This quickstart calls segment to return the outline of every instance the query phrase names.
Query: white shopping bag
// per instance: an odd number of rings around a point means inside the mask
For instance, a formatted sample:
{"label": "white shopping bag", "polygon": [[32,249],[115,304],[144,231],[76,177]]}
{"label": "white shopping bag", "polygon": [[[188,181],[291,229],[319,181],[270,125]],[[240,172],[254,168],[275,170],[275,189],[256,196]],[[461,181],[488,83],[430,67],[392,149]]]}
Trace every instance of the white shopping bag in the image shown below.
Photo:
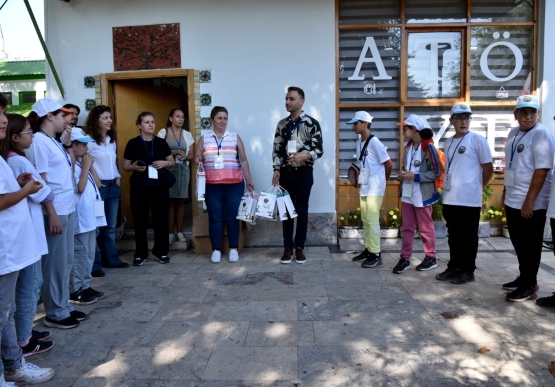
{"label": "white shopping bag", "polygon": [[283,198],[287,211],[288,212],[291,219],[295,218],[298,216],[290,196],[288,192],[282,187],[279,187],[282,189],[283,193]]}
{"label": "white shopping bag", "polygon": [[278,194],[277,199],[278,216],[281,221],[288,220],[288,218],[284,199],[283,192],[282,192]]}
{"label": "white shopping bag", "polygon": [[257,194],[253,191],[245,192],[241,200],[236,218],[236,219],[241,220],[254,225],[256,217],[255,215],[256,209],[256,203],[257,203],[256,199]]}
{"label": "white shopping bag", "polygon": [[197,198],[200,202],[205,200],[206,185],[206,179],[204,170],[202,165],[199,165],[197,171]]}
{"label": "white shopping bag", "polygon": [[277,220],[276,207],[277,196],[276,187],[273,187],[268,190],[264,191],[260,193],[257,205],[256,216],[272,220]]}

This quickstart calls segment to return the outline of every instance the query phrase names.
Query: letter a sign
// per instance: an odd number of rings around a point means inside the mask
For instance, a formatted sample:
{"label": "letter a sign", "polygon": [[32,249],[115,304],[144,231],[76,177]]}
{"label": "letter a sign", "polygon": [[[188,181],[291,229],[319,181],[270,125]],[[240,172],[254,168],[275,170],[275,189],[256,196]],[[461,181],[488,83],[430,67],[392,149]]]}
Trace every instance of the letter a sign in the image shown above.
{"label": "letter a sign", "polygon": [[[361,68],[364,63],[375,63],[376,67],[378,71],[378,76],[371,77],[375,80],[389,80],[393,78],[388,75],[385,68],[374,39],[373,37],[366,37],[366,40],[355,69],[353,75],[347,79],[350,80],[364,80],[365,77],[359,75]],[[366,54],[370,50],[372,56],[367,59]]]}

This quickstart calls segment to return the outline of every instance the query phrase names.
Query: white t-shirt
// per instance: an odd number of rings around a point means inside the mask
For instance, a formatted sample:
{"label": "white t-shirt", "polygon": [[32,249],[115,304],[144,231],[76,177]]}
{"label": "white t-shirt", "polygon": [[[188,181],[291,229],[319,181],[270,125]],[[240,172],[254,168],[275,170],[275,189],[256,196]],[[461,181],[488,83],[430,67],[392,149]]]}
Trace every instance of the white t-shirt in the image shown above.
{"label": "white t-shirt", "polygon": [[[365,152],[366,156],[363,159],[363,166],[368,173],[368,184],[360,185],[360,196],[383,196],[385,192],[386,184],[384,163],[391,159],[390,158],[386,148],[377,137],[373,137],[370,141]],[[360,156],[360,153],[365,142],[363,142],[359,139],[356,144],[356,154],[357,160]]]}
{"label": "white t-shirt", "polygon": [[94,168],[101,180],[112,180],[121,177],[116,164],[117,157],[116,154],[116,142],[111,143],[110,140],[111,140],[110,136],[106,136],[106,145],[102,144],[99,145],[95,142],[88,143],[88,152],[95,158]]}
{"label": "white t-shirt", "polygon": [[[77,194],[77,204],[75,214],[75,230],[74,234],[80,234],[94,230],[98,227],[102,227],[107,225],[105,216],[97,217],[95,215],[94,202],[101,199],[100,195],[93,184],[94,179],[91,173],[89,171],[88,176],[87,184],[82,194]],[[80,161],[75,163],[75,176],[78,182],[81,175],[82,169]]]}
{"label": "white t-shirt", "polygon": [[71,166],[70,156],[64,151],[62,146],[56,140],[38,132],[33,139],[33,144],[34,156],[36,168],[38,173],[46,173],[46,177],[47,183],[56,196],[53,205],[58,215],[69,215],[75,211],[76,201],[76,197],[74,189],[73,174]]}
{"label": "white t-shirt", "polygon": [[51,191],[50,187],[46,184],[28,159],[22,156],[15,155],[8,157],[7,162],[16,178],[23,173],[32,173],[34,181],[39,181],[43,184],[43,188],[37,192],[27,197],[27,201],[29,208],[39,249],[40,255],[46,255],[48,252],[48,247],[46,239],[44,223],[44,218],[42,210],[41,202],[49,195]]}
{"label": "white t-shirt", "polygon": [[[41,256],[35,235],[27,200],[23,199],[18,203],[4,210],[0,211],[0,276],[18,271],[40,260]],[[21,189],[14,176],[12,171],[4,159],[0,157],[0,195],[13,192],[17,192]]]}
{"label": "white t-shirt", "polygon": [[549,169],[545,182],[534,202],[533,210],[546,209],[549,201],[554,162],[555,146],[555,141],[552,135],[542,124],[538,123],[535,127],[527,132],[521,132],[518,127],[510,131],[505,147],[506,169],[507,175],[507,169],[515,171],[515,186],[509,186],[505,184],[506,190],[505,205],[517,209],[521,209],[529,189],[535,169]]}
{"label": "white t-shirt", "polygon": [[[555,195],[551,194],[550,197],[548,205],[547,213],[547,217],[550,218],[555,218]],[[551,190],[550,191],[551,193],[555,193],[555,179],[552,178]]]}
{"label": "white t-shirt", "polygon": [[449,173],[451,181],[451,185],[449,190],[443,190],[443,204],[473,207],[481,207],[483,186],[482,173],[483,171],[482,164],[491,163],[492,159],[491,152],[486,139],[482,136],[473,132],[468,132],[464,137],[458,138],[451,137],[445,141],[444,145],[445,161],[446,161],[445,170],[446,174]]}
{"label": "white t-shirt", "polygon": [[[410,198],[402,196],[402,202],[406,203],[411,204],[416,207],[423,207],[422,193],[420,187],[420,183],[413,181],[404,181],[403,185],[412,185],[412,193]],[[413,145],[408,149],[407,162],[410,166],[409,171],[415,174],[420,173],[421,157],[421,142],[415,151]]]}

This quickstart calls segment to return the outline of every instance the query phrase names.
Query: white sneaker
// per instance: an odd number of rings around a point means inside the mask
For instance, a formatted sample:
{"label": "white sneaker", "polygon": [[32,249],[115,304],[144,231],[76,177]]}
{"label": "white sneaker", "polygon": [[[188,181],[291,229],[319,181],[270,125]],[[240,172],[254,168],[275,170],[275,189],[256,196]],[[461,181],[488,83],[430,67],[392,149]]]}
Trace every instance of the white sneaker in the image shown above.
{"label": "white sneaker", "polygon": [[235,263],[233,262],[238,262],[239,258],[239,255],[237,249],[231,249],[229,253],[229,262]]}
{"label": "white sneaker", "polygon": [[211,257],[211,262],[214,263],[220,263],[221,257],[221,251],[217,250],[214,250]]}
{"label": "white sneaker", "polygon": [[172,244],[175,240],[176,239],[174,234],[169,234],[169,244]]}
{"label": "white sneaker", "polygon": [[4,377],[7,382],[17,382],[22,381],[28,384],[36,384],[43,383],[53,378],[55,373],[52,368],[40,368],[35,365],[30,363],[26,363],[24,358],[22,358],[22,364],[20,368],[12,371],[4,370]]}
{"label": "white sneaker", "polygon": [[15,383],[10,382],[6,382],[3,374],[0,374],[0,387],[15,387]]}
{"label": "white sneaker", "polygon": [[182,232],[178,232],[177,235],[178,240],[181,242],[186,242],[187,240],[187,239]]}

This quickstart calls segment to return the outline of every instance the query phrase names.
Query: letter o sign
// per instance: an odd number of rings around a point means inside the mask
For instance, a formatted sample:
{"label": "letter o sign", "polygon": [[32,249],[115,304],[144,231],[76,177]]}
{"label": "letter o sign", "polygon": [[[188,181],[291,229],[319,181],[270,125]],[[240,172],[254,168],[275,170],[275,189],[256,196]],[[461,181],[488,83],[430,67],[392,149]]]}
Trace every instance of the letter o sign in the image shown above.
{"label": "letter o sign", "polygon": [[[489,45],[483,52],[480,59],[480,67],[484,75],[489,79],[496,82],[503,82],[508,81],[514,78],[519,73],[522,68],[523,64],[523,57],[522,53],[518,47],[512,43],[508,42],[496,42]],[[493,75],[488,66],[487,60],[490,52],[495,46],[503,46],[507,47],[512,51],[515,56],[515,66],[514,70],[508,77],[502,78],[497,77]]]}

